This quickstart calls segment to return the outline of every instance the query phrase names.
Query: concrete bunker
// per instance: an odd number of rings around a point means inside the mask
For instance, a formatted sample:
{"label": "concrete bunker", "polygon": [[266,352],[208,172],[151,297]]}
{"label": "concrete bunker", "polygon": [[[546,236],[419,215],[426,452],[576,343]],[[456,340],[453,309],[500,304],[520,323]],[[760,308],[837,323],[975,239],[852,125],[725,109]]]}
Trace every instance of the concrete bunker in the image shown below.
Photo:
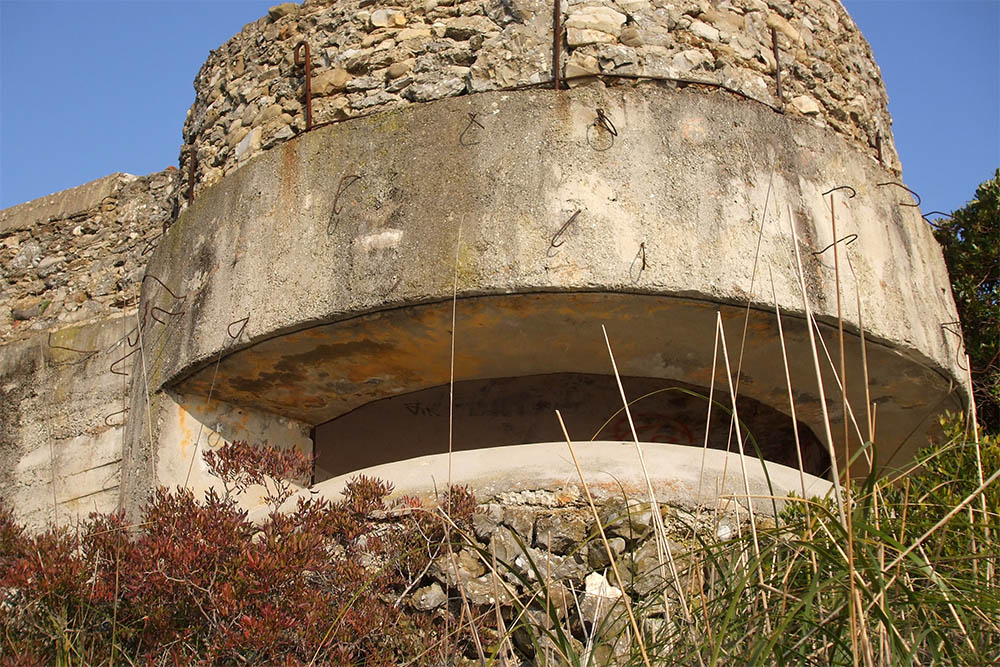
{"label": "concrete bunker", "polygon": [[[499,404],[495,421],[470,409],[456,419],[456,447],[516,446],[554,439],[551,409],[571,407],[570,436],[586,441],[618,406],[601,328],[605,324],[631,398],[678,385],[703,393],[715,382],[719,403],[727,404],[729,385],[714,348],[718,320],[723,326],[744,420],[770,460],[791,464],[795,432],[806,442],[806,470],[823,474],[831,446],[842,466],[867,438],[869,413],[877,409],[877,468],[905,464],[944,408],[961,406],[959,343],[939,327],[955,318],[944,266],[931,232],[894,182],[894,162],[880,159],[861,136],[822,115],[784,114],[719,82],[687,88],[660,75],[591,80],[563,91],[519,87],[389,106],[384,112],[319,127],[275,143],[256,145],[253,129],[210,171],[201,169],[196,200],[182,212],[151,256],[141,307],[175,312],[146,349],[148,376],[133,386],[124,484],[138,491],[155,483],[196,484],[199,449],[227,439],[285,441],[319,456],[317,478],[448,450],[440,396],[449,383],[453,296],[456,300],[455,347],[456,405],[489,411],[476,397]],[[704,400],[665,398],[641,427],[649,440],[703,441],[705,419],[688,423]],[[841,414],[836,356],[838,302],[842,303],[850,414]],[[728,440],[728,421],[719,411],[710,423],[710,441]],[[223,116],[202,110],[200,97],[190,124],[208,127]],[[857,242],[837,247],[842,263],[839,282],[829,248],[848,234]],[[782,357],[787,356],[798,425],[793,425]],[[595,146],[603,116],[617,128],[613,139]],[[818,336],[819,379],[813,363],[810,329]],[[826,436],[828,421],[838,435],[848,421],[849,441]],[[474,117],[474,141],[464,141]]]}
{"label": "concrete bunker", "polygon": [[[552,5],[540,2],[406,3],[392,9],[393,25],[368,2],[283,4],[213,52],[195,80],[196,98],[186,120],[179,171],[85,188],[94,229],[120,194],[121,234],[140,228],[120,291],[142,285],[137,328],[86,362],[87,373],[114,373],[115,405],[98,405],[88,388],[51,399],[80,413],[88,432],[65,428],[67,450],[106,453],[108,470],[80,496],[137,509],[156,485],[208,486],[200,451],[236,439],[290,446],[319,455],[318,479],[374,465],[396,479],[411,469],[410,490],[427,489],[434,451],[447,450],[441,399],[449,384],[452,297],[457,295],[455,458],[467,481],[494,479],[490,492],[564,482],[574,472],[562,463],[552,408],[563,410],[573,439],[588,440],[619,405],[600,328],[606,324],[630,399],[660,391],[636,405],[639,432],[663,461],[658,480],[668,487],[702,475],[689,447],[659,441],[701,444],[705,400],[673,390],[682,386],[703,395],[715,379],[719,402],[727,405],[728,389],[721,363],[712,374],[714,332],[721,317],[739,386],[739,414],[771,460],[789,464],[792,427],[776,314],[780,308],[799,433],[807,444],[807,470],[822,471],[831,445],[841,466],[865,439],[869,414],[877,411],[877,467],[902,466],[936,425],[936,414],[963,406],[962,342],[943,326],[957,318],[935,239],[901,185],[884,88],[869,48],[838,1],[783,3],[626,3],[576,2],[562,8],[567,32],[558,66],[565,85],[552,90]],[[15,481],[55,480],[58,467],[78,479],[76,467],[51,461],[44,476],[31,410],[15,407],[0,434],[25,466]],[[621,454],[622,429],[612,423],[585,456],[594,470],[614,470],[620,480],[636,472]],[[52,338],[7,349],[9,373],[55,382],[64,376],[23,361],[53,354]],[[850,415],[841,415],[836,364],[838,297],[842,301]],[[294,62],[291,45],[312,44],[312,79]],[[0,219],[50,215],[53,202],[34,202]],[[728,441],[728,420],[719,410],[710,421],[710,442]],[[810,326],[819,335],[820,381],[811,363]],[[109,293],[93,312],[133,306]],[[830,248],[847,236],[856,242],[840,245],[840,291]],[[55,326],[37,295],[38,325]],[[798,471],[787,470],[790,488],[799,488]],[[837,438],[826,437],[827,414]]]}

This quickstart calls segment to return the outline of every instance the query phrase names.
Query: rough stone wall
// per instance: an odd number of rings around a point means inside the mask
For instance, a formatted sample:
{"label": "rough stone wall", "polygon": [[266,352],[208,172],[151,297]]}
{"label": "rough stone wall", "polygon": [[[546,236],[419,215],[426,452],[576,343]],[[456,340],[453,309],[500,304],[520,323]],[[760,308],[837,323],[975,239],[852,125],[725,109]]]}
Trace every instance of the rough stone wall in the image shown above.
{"label": "rough stone wall", "polygon": [[164,227],[173,217],[179,176],[176,168],[141,177],[117,173],[81,186],[0,211],[0,468],[0,495],[31,529],[40,529],[50,522],[69,524],[95,510],[109,511],[118,507],[122,436],[128,398],[129,351],[137,341],[134,315],[148,256]]}
{"label": "rough stone wall", "polygon": [[23,339],[34,334],[73,323],[102,318],[135,307],[147,258],[153,243],[173,216],[174,198],[179,182],[177,169],[169,169],[142,177],[118,173],[79,187],[4,210],[0,219],[0,343]]}
{"label": "rough stone wall", "polygon": [[[294,63],[293,50],[302,39],[311,44],[313,125],[468,93],[551,83],[553,5],[537,0],[347,0],[330,5],[323,1],[281,4],[213,52],[195,79],[196,99],[185,122],[181,172],[188,178],[192,146],[197,154],[195,184],[208,187],[254,155],[305,130],[306,122],[303,105],[304,69]],[[573,0],[564,4],[562,68],[565,78],[584,76],[666,79],[688,85],[694,81],[727,88],[744,96],[835,130],[876,160],[880,141],[883,164],[898,172],[899,164],[892,142],[886,94],[868,43],[837,0],[672,0]],[[777,34],[784,104],[778,99],[771,29]]]}

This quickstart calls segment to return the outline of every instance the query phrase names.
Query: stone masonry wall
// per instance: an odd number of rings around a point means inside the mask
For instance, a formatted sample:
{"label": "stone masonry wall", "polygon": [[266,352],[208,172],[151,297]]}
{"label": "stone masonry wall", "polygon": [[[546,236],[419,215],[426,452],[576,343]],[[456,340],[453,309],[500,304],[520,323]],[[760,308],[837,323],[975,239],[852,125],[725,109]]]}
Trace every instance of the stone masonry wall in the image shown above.
{"label": "stone masonry wall", "polygon": [[[181,172],[187,182],[192,144],[197,154],[195,183],[200,187],[213,184],[250,157],[305,130],[304,68],[294,64],[293,50],[304,39],[311,47],[314,125],[468,93],[551,83],[553,5],[537,0],[347,0],[329,4],[324,0],[308,1],[301,6],[294,3],[279,5],[213,52],[195,79],[196,98],[185,122]],[[876,160],[880,140],[883,164],[898,173],[899,165],[892,141],[885,89],[868,43],[837,0],[614,0],[572,0],[564,4],[562,66],[564,77],[592,76],[667,79],[721,86],[839,133]],[[777,35],[785,106],[778,99],[770,29]]]}
{"label": "stone masonry wall", "polygon": [[105,317],[135,307],[148,254],[156,238],[173,218],[175,193],[179,183],[177,169],[168,170],[141,177],[118,173],[70,190],[4,210],[0,216],[0,343],[23,339],[37,333],[73,323]]}

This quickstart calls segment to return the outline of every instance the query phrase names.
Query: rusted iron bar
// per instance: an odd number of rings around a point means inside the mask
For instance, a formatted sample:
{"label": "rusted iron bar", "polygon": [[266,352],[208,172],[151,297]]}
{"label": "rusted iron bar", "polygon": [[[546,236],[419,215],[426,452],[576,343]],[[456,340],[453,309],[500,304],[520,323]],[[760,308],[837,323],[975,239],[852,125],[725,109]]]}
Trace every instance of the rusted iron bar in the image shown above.
{"label": "rusted iron bar", "polygon": [[781,80],[781,69],[780,65],[778,44],[776,30],[772,27],[771,30],[772,50],[775,63],[775,73],[777,89],[777,95],[780,103],[783,105],[784,103]]}
{"label": "rusted iron bar", "polygon": [[851,233],[841,238],[818,251],[810,253],[814,256],[818,256],[824,253],[828,250],[836,245],[846,241],[845,247],[850,245],[858,239],[858,234]]}
{"label": "rusted iron bar", "polygon": [[157,306],[154,306],[149,309],[149,314],[152,319],[161,324],[166,325],[167,321],[161,319],[156,315],[157,311],[162,314],[169,317],[183,314],[184,310],[172,311],[166,310]]}
{"label": "rusted iron bar", "polygon": [[105,416],[104,421],[105,425],[110,426],[120,426],[124,425],[124,420],[122,424],[112,424],[110,420],[114,417],[118,415],[125,415],[129,410],[128,406],[121,410],[111,413]]}
{"label": "rusted iron bar", "polygon": [[174,299],[181,300],[185,298],[177,295],[160,279],[156,276],[147,272],[143,277],[142,281],[143,283],[147,280],[153,280],[166,290]]}
{"label": "rusted iron bar", "polygon": [[883,182],[876,185],[880,187],[887,186],[895,186],[901,188],[911,194],[916,200],[915,204],[904,202],[899,203],[900,206],[913,207],[919,207],[921,203],[921,198],[919,194],[902,184],[897,182]]}
{"label": "rusted iron bar", "polygon": [[561,35],[562,31],[561,12],[561,0],[554,0],[553,19],[553,88],[558,91],[561,86],[561,73],[560,69],[561,51]]}
{"label": "rusted iron bar", "polygon": [[196,162],[196,150],[193,142],[189,152],[188,200],[188,206],[192,205],[195,197],[195,184]]}
{"label": "rusted iron bar", "polygon": [[[245,330],[250,318],[249,313],[246,317],[235,320],[229,323],[227,327],[227,333],[231,339],[236,340],[240,338]],[[233,327],[239,325],[239,327],[236,334],[233,333]]]}
{"label": "rusted iron bar", "polygon": [[84,356],[76,361],[66,363],[74,364],[83,363],[98,353],[98,350],[82,350],[60,345],[54,345],[52,342],[52,334],[51,330],[48,334],[48,339],[47,344],[50,349],[54,349],[63,350],[79,354]]}
{"label": "rusted iron bar", "polygon": [[954,217],[951,214],[940,211],[935,210],[922,215],[922,218],[935,229],[938,229],[940,226],[931,220],[929,216],[937,215],[938,216],[942,216],[950,219]]}
{"label": "rusted iron bar", "polygon": [[474,141],[467,141],[465,138],[466,134],[472,129],[473,125],[477,126],[481,129],[485,130],[484,126],[477,118],[477,112],[468,112],[469,123],[459,136],[459,141],[460,145],[468,147],[480,143],[478,140]]}
{"label": "rusted iron bar", "polygon": [[[309,43],[303,40],[296,45],[293,53],[294,65],[304,65],[305,73],[304,91],[306,114],[306,131],[310,131],[312,127],[311,77],[311,52]],[[304,58],[301,57],[304,50]]]}
{"label": "rusted iron bar", "polygon": [[596,113],[597,115],[594,124],[602,127],[610,133],[614,137],[618,136],[617,130],[613,123],[602,108],[597,108]]}
{"label": "rusted iron bar", "polygon": [[115,367],[123,362],[137,352],[140,348],[134,348],[134,349],[122,357],[112,363],[109,368],[110,372],[117,375],[127,376],[129,374],[124,371],[118,370],[117,371]]}
{"label": "rusted iron bar", "polygon": [[349,175],[345,174],[340,180],[333,204],[332,212],[334,216],[339,216],[342,210],[342,206],[340,206],[339,201],[342,194],[352,185],[363,177],[360,175]]}
{"label": "rusted iron bar", "polygon": [[581,211],[577,210],[572,215],[553,236],[550,241],[550,248],[557,248],[564,244],[566,241],[559,240],[580,213]]}
{"label": "rusted iron bar", "polygon": [[847,185],[837,186],[821,194],[824,197],[834,192],[840,190],[850,190],[850,195],[849,193],[848,198],[854,198],[857,194],[855,190],[852,186]]}

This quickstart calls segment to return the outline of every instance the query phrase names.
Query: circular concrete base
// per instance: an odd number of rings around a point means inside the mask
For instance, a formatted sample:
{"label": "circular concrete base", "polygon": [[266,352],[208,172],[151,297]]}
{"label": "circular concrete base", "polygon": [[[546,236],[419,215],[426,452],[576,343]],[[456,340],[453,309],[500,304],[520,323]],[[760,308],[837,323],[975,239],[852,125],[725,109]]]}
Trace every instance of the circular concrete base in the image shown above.
{"label": "circular concrete base", "polygon": [[[358,474],[381,479],[394,485],[393,497],[410,496],[432,500],[452,485],[468,486],[480,501],[502,494],[553,490],[553,497],[568,501],[578,498],[582,492],[580,480],[567,442],[551,442],[500,447],[431,455],[375,466],[330,479],[300,493],[304,497],[324,496],[337,501],[348,482]],[[658,502],[685,507],[714,506],[718,499],[738,501],[746,507],[743,471],[739,454],[663,443],[640,443],[647,472]],[[635,443],[618,441],[586,441],[572,444],[590,492],[598,499],[627,496],[631,499],[648,499],[647,485]],[[772,513],[771,497],[783,498],[791,493],[806,497],[823,496],[830,491],[832,483],[782,465],[766,464],[755,458],[745,456],[743,460],[755,512]]]}

